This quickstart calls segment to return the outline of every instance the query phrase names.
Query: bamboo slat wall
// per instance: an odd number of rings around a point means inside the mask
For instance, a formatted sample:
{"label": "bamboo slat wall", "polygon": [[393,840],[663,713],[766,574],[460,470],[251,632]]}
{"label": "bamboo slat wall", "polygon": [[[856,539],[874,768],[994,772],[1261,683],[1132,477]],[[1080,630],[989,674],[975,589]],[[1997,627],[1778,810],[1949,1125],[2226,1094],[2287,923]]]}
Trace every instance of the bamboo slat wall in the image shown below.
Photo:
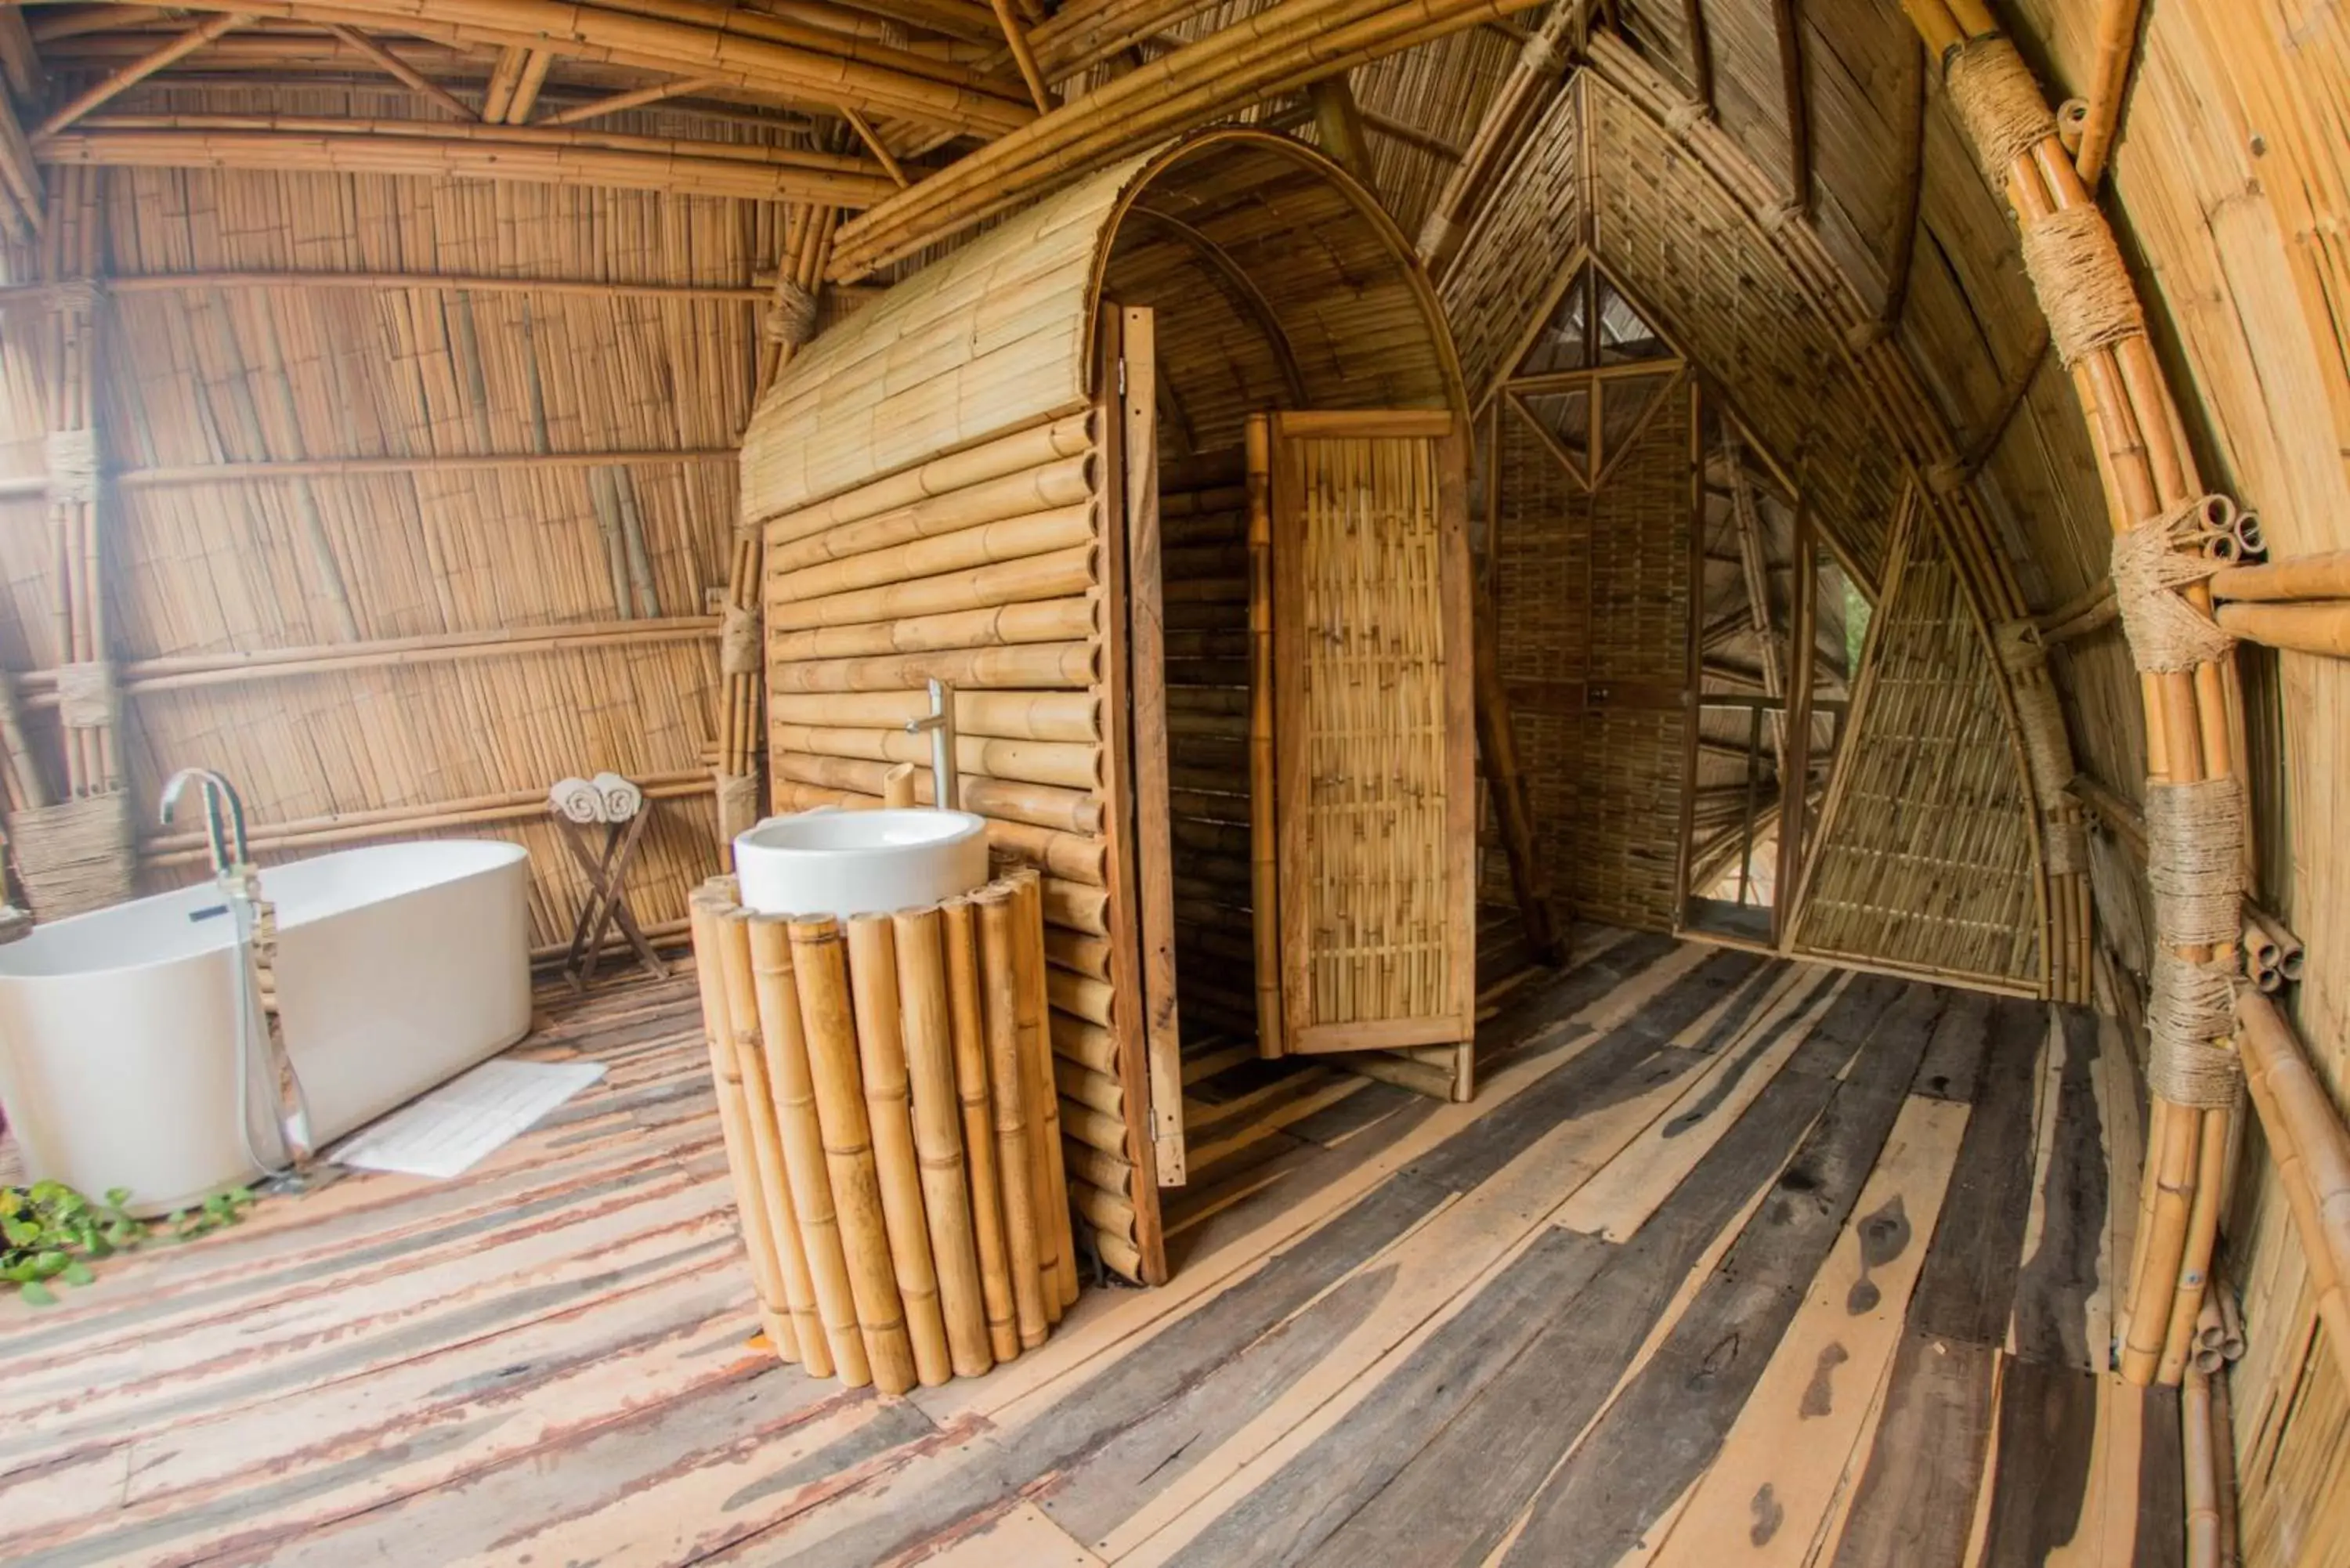
{"label": "bamboo slat wall", "polygon": [[1836,763],[1794,929],[1797,949],[1823,956],[1856,957],[2037,992],[2041,983],[2041,931],[2031,801],[2016,774],[1998,695],[1996,671],[1958,571],[1932,524],[1925,523],[1896,539],[1885,597],[1872,622],[1846,742]]}
{"label": "bamboo slat wall", "polygon": [[1539,844],[1557,889],[1579,914],[1656,930],[1676,924],[1686,715],[1690,498],[1690,406],[1686,388],[1676,386],[1596,493],[1583,490],[1513,410],[1499,417],[1499,509],[1492,548],[1501,657]]}
{"label": "bamboo slat wall", "polygon": [[1572,87],[1559,94],[1534,127],[1521,155],[1503,176],[1500,197],[1486,205],[1444,279],[1443,298],[1471,395],[1482,400],[1514,360],[1533,317],[1552,294],[1566,258],[1587,241],[1588,221],[1579,91]]}
{"label": "bamboo slat wall", "polygon": [[[724,452],[746,418],[759,341],[752,280],[774,257],[777,209],[724,200],[525,184],[318,174],[136,169],[103,171],[103,270],[120,280],[166,274],[359,274],[561,280],[560,289],[213,286],[105,289],[99,417],[110,468],[103,531],[110,654],[129,676],[122,740],[135,819],[148,824],[161,775],[190,763],[218,767],[244,790],[258,844],[312,850],[356,836],[452,831],[516,837],[533,850],[536,940],[561,940],[585,888],[535,805],[556,778],[608,768],[653,784],[661,798],[630,891],[650,924],[681,919],[688,889],[708,872],[713,821],[706,780],[718,665],[705,594],[720,583],[736,483],[728,461],[560,461],[562,454]],[[0,661],[18,671],[52,669],[52,559],[35,499],[0,499]],[[47,306],[37,296],[0,307],[1,472],[38,474],[47,356],[36,349]],[[276,670],[141,691],[140,661],[251,655],[316,649]],[[535,628],[588,633],[568,644],[318,663],[400,639],[453,640]],[[399,93],[306,86],[279,90],[286,112],[391,116],[408,101]],[[220,89],[153,86],[138,103],[159,112],[250,108]],[[153,839],[143,857],[152,878],[175,881],[202,869],[179,839]],[[297,477],[242,467],[234,481],[200,483],[211,465],[313,463]],[[649,113],[618,119],[622,129],[696,128],[694,117]],[[683,618],[690,629],[657,638],[600,634]],[[155,469],[190,472],[191,483],[140,483]]]}

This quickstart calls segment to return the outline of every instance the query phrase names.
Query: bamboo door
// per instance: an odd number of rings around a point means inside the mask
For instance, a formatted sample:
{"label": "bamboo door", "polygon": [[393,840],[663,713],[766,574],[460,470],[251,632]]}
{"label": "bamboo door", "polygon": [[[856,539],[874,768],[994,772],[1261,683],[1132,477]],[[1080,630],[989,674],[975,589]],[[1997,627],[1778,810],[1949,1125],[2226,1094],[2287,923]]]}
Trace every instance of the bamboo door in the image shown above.
{"label": "bamboo door", "polygon": [[1466,431],[1451,413],[1418,411],[1289,412],[1262,416],[1250,441],[1251,537],[1266,595],[1252,619],[1271,711],[1253,713],[1255,748],[1269,754],[1271,790],[1256,790],[1257,873],[1272,898],[1257,897],[1261,1041],[1269,1054],[1393,1052],[1356,1064],[1430,1093],[1465,1099],[1473,1086],[1473,663],[1466,507]]}

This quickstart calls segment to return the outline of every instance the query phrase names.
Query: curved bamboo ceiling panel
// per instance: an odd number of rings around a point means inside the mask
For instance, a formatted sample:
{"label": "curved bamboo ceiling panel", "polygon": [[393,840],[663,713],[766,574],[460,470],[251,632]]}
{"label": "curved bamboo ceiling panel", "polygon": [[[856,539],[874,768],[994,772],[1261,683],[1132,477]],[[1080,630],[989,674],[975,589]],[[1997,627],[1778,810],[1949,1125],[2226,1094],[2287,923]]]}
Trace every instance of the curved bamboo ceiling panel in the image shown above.
{"label": "curved bamboo ceiling panel", "polygon": [[[743,441],[743,517],[760,521],[913,464],[1082,407],[1090,390],[1092,326],[1104,293],[1166,272],[1161,250],[1222,258],[1202,262],[1211,278],[1254,296],[1265,327],[1297,379],[1294,393],[1277,400],[1326,408],[1461,406],[1461,381],[1436,299],[1401,235],[1364,191],[1314,149],[1259,130],[1209,130],[1097,174],[1042,202],[922,271],[819,338],[795,360],[754,416]],[[1171,365],[1262,358],[1246,343],[1183,341],[1162,335],[1161,358]]]}

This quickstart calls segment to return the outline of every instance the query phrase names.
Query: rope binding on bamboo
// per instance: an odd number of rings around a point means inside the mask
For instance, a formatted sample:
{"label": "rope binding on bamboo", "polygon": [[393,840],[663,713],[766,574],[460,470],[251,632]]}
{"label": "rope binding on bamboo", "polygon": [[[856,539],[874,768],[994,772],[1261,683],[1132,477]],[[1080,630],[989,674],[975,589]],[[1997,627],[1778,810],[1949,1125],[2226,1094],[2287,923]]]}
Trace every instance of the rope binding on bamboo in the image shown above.
{"label": "rope binding on bamboo", "polygon": [[2232,1108],[2242,1076],[2242,1063],[2234,1050],[2213,1042],[2231,1033],[2235,979],[2230,965],[2215,961],[2190,961],[2158,948],[2152,961],[2147,1012],[2150,1045],[2146,1075],[2152,1095],[2176,1105],[2199,1108]]}
{"label": "rope binding on bamboo", "polygon": [[44,459],[47,472],[47,492],[53,503],[85,504],[97,500],[101,468],[98,430],[94,427],[52,430],[44,436]]}
{"label": "rope binding on bamboo", "polygon": [[103,731],[112,727],[119,712],[120,695],[113,665],[109,661],[99,660],[61,665],[55,674],[60,722],[68,728]]}
{"label": "rope binding on bamboo", "polygon": [[2143,808],[2147,848],[2147,884],[2154,896],[2158,941],[2183,949],[2236,942],[2241,931],[2241,900],[2247,889],[2241,846],[2244,843],[2246,805],[2241,782],[2230,775],[2191,783],[2149,782]]}
{"label": "rope binding on bamboo", "polygon": [[1711,119],[1713,112],[1711,104],[1699,99],[1676,102],[1666,109],[1663,119],[1665,129],[1677,140],[1684,140],[1696,126]]}
{"label": "rope binding on bamboo", "polygon": [[757,774],[729,774],[722,770],[713,770],[713,780],[720,832],[723,843],[729,846],[736,836],[756,826],[760,815],[759,780]]}
{"label": "rope binding on bamboo", "polygon": [[757,613],[731,603],[723,611],[720,641],[720,669],[727,675],[757,675],[764,666],[761,624]]}
{"label": "rope binding on bamboo", "polygon": [[28,903],[40,919],[52,920],[112,905],[129,898],[132,893],[133,838],[127,793],[118,791],[85,796],[48,806],[23,808],[10,815],[9,828],[20,878]]}
{"label": "rope binding on bamboo", "polygon": [[2207,578],[2230,563],[2220,552],[2223,539],[2231,554],[2236,541],[2237,508],[2224,496],[2207,495],[2191,498],[2116,535],[2109,563],[2115,595],[2136,667],[2142,671],[2183,671],[2224,659],[2233,643],[2230,636],[2177,591],[2186,585]]}
{"label": "rope binding on bamboo", "polygon": [[818,309],[816,293],[786,276],[778,281],[775,298],[763,317],[762,332],[768,341],[797,348],[805,345],[816,336]]}
{"label": "rope binding on bamboo", "polygon": [[2063,208],[2027,225],[2020,241],[2023,262],[2033,283],[2048,323],[2051,341],[2062,363],[2069,369],[2103,348],[2146,332],[2143,312],[2110,228],[2100,210],[2092,204]]}
{"label": "rope binding on bamboo", "polygon": [[1946,57],[1944,75],[1951,103],[1992,191],[2004,192],[2011,164],[2056,131],[2055,121],[2033,75],[2012,43],[2002,36],[1969,39]]}

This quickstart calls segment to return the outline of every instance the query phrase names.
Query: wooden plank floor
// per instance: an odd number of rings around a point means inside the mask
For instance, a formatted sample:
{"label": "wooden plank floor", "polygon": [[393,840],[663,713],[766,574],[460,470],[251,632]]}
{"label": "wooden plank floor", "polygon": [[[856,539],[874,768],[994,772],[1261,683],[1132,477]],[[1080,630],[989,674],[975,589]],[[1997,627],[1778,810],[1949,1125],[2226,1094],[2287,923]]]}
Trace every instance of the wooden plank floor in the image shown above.
{"label": "wooden plank floor", "polygon": [[2127,1257],[2134,1179],[2140,1095],[2116,1038],[2092,1016],[1638,935],[1586,929],[1565,971],[1493,977],[1474,1104],[1444,1106],[1317,1065],[1269,1065],[1212,1044],[1186,1059],[1193,1180],[1168,1206],[1174,1282],[1155,1292],[1092,1287],[1047,1346],[989,1376],[892,1400],[815,1382],[755,1353],[691,980],[561,1005],[521,1054],[608,1063],[606,1082],[456,1182],[358,1176],[307,1198],[267,1202],[237,1231],[120,1261],[52,1310],[0,1303],[0,1560],[12,1563],[566,1564],[2160,1564],[2181,1560],[2177,1400],[2105,1376],[2115,1259]]}

